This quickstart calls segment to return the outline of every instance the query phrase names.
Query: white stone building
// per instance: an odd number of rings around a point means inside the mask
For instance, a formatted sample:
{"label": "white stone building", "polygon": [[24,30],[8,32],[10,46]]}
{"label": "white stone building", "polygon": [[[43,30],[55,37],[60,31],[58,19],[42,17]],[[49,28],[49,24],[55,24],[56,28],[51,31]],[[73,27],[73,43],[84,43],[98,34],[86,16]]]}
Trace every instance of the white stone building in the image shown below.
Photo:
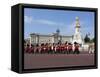
{"label": "white stone building", "polygon": [[46,43],[56,43],[60,42],[65,43],[66,41],[71,42],[72,42],[72,38],[74,37],[70,36],[61,35],[59,34],[60,32],[58,28],[56,32],[56,33],[51,34],[47,35],[40,34],[34,33],[30,34],[30,44],[35,44],[39,43],[37,44]]}

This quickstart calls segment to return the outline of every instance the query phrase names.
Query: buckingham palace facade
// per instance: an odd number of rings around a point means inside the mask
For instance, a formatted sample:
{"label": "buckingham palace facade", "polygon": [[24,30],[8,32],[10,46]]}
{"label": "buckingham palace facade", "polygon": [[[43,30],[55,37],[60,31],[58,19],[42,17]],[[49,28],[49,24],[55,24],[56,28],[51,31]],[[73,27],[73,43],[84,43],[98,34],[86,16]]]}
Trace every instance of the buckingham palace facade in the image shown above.
{"label": "buckingham palace facade", "polygon": [[44,34],[32,33],[30,34],[30,38],[25,40],[27,41],[26,42],[30,44],[35,44],[48,43],[58,43],[59,42],[64,43],[67,42],[65,41],[72,42],[72,40],[73,36],[60,35],[60,30],[58,29],[57,28],[56,33],[46,35]]}

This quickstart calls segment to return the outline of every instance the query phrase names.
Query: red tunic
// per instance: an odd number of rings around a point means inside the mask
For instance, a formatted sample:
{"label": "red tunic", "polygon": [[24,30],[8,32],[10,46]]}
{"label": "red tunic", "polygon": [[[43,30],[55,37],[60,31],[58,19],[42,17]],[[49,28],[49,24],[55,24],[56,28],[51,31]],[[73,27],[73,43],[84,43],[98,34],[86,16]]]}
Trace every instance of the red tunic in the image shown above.
{"label": "red tunic", "polygon": [[68,50],[72,50],[72,45],[68,45]]}
{"label": "red tunic", "polygon": [[60,51],[60,47],[58,45],[56,48],[56,51]]}
{"label": "red tunic", "polygon": [[68,45],[65,45],[64,48],[65,51],[69,50],[68,49],[68,47],[67,49]]}
{"label": "red tunic", "polygon": [[75,50],[79,50],[79,46],[77,45],[75,45]]}
{"label": "red tunic", "polygon": [[46,46],[43,47],[43,52],[46,52]]}
{"label": "red tunic", "polygon": [[44,51],[44,47],[42,45],[41,50],[42,51]]}
{"label": "red tunic", "polygon": [[31,48],[27,47],[25,49],[26,54],[28,51],[29,53],[29,49]]}

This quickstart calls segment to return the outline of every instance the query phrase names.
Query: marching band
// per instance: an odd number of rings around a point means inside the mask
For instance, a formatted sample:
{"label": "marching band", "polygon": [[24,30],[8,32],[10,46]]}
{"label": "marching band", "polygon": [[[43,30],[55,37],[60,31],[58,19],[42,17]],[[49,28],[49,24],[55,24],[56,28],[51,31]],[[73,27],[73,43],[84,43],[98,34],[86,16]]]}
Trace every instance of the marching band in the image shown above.
{"label": "marching band", "polygon": [[33,53],[33,54],[37,53],[42,54],[46,53],[51,54],[57,53],[68,54],[79,54],[80,53],[79,49],[80,45],[76,42],[75,41],[74,45],[70,43],[66,42],[67,43],[56,43],[58,44],[52,43],[54,44],[48,43],[47,43],[43,44],[45,43],[33,45],[31,44],[32,45],[26,44],[28,45],[25,44],[24,48],[24,52],[27,53]]}

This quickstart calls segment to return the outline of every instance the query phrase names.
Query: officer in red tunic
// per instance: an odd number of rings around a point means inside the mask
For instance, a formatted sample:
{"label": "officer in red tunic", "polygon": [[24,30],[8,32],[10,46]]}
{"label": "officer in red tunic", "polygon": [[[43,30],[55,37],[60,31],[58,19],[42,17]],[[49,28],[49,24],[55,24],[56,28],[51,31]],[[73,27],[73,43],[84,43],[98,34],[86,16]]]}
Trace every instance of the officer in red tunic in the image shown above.
{"label": "officer in red tunic", "polygon": [[39,45],[38,49],[39,51],[39,55],[41,52],[41,45]]}
{"label": "officer in red tunic", "polygon": [[48,43],[46,43],[45,46],[45,53],[48,53]]}
{"label": "officer in red tunic", "polygon": [[76,41],[74,44],[74,54],[79,54],[80,53],[79,49],[79,45]]}
{"label": "officer in red tunic", "polygon": [[64,53],[67,53],[68,55],[68,45],[66,43],[64,46]]}
{"label": "officer in red tunic", "polygon": [[64,52],[64,47],[65,47],[63,43],[61,47],[62,52],[60,53],[64,53],[65,51]]}
{"label": "officer in red tunic", "polygon": [[60,53],[60,44],[59,41],[56,45],[56,53]]}
{"label": "officer in red tunic", "polygon": [[39,53],[39,44],[36,44],[36,48],[35,46],[36,50],[35,53]]}
{"label": "officer in red tunic", "polygon": [[48,55],[50,53],[51,47],[49,43],[48,48]]}
{"label": "officer in red tunic", "polygon": [[26,49],[25,47],[25,52],[28,53],[30,48],[29,49],[29,45],[28,43]]}
{"label": "officer in red tunic", "polygon": [[29,53],[34,53],[34,47],[31,43],[31,47],[29,47]]}
{"label": "officer in red tunic", "polygon": [[52,52],[50,53],[55,53],[55,43],[53,43],[52,48]]}
{"label": "officer in red tunic", "polygon": [[44,44],[42,42],[41,47],[41,55],[43,53],[44,49],[43,50]]}
{"label": "officer in red tunic", "polygon": [[46,53],[48,53],[48,48],[49,50],[48,45],[48,44],[47,42],[45,46],[46,48]]}
{"label": "officer in red tunic", "polygon": [[41,52],[46,53],[46,44],[43,44],[42,49],[43,51]]}
{"label": "officer in red tunic", "polygon": [[57,44],[56,49],[56,53],[59,53],[60,49],[59,44]]}
{"label": "officer in red tunic", "polygon": [[59,53],[63,52],[62,51],[61,42],[59,45]]}
{"label": "officer in red tunic", "polygon": [[72,48],[72,44],[70,43],[68,43],[68,54],[71,54],[73,52]]}
{"label": "officer in red tunic", "polygon": [[64,45],[64,53],[66,54],[67,53],[68,55],[68,42],[66,41]]}

